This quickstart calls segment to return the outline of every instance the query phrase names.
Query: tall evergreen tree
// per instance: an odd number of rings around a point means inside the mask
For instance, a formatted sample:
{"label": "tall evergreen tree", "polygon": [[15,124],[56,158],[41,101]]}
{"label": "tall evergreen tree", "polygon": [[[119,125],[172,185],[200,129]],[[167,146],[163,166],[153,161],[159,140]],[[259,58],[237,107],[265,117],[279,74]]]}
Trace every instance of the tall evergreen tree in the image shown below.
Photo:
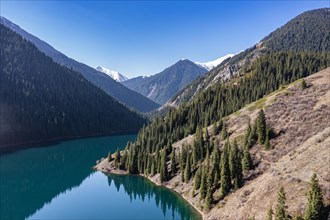
{"label": "tall evergreen tree", "polygon": [[279,191],[278,194],[277,203],[275,211],[275,220],[287,220],[288,218],[288,216],[286,208],[286,203],[285,205],[286,199],[286,194],[284,190],[283,186],[282,186]]}
{"label": "tall evergreen tree", "polygon": [[224,122],[222,128],[221,136],[223,140],[226,140],[228,136],[226,124]]}
{"label": "tall evergreen tree", "polygon": [[205,206],[204,206],[206,211],[209,211],[210,210],[214,199],[213,198],[213,192],[211,187],[208,187],[205,199]]}
{"label": "tall evergreen tree", "polygon": [[166,152],[164,149],[161,153],[160,168],[160,181],[163,182],[167,180],[167,173],[166,158]]}
{"label": "tall evergreen tree", "polygon": [[190,159],[190,155],[188,151],[187,157],[185,170],[184,179],[186,183],[188,183],[190,179],[191,175],[191,170]]}
{"label": "tall evergreen tree", "polygon": [[121,158],[119,149],[118,148],[115,154],[115,157],[114,162],[116,167],[119,168],[120,164],[120,160]]}
{"label": "tall evergreen tree", "polygon": [[218,123],[215,121],[212,128],[212,135],[214,136],[219,134],[219,130]]}
{"label": "tall evergreen tree", "polygon": [[247,171],[251,169],[252,165],[252,162],[249,150],[249,148],[246,144],[246,146],[244,146],[243,152],[242,165],[242,169],[243,171]]}
{"label": "tall evergreen tree", "polygon": [[242,170],[242,165],[241,160],[239,155],[239,151],[238,149],[236,139],[233,144],[232,148],[230,152],[229,163],[231,175],[231,179],[233,182],[233,186],[236,190],[237,189],[241,187],[243,183]]}
{"label": "tall evergreen tree", "polygon": [[271,205],[268,211],[267,216],[267,220],[272,220],[273,218],[274,210],[273,212],[272,206],[273,205]]}
{"label": "tall evergreen tree", "polygon": [[229,163],[228,156],[229,158],[228,152],[230,147],[228,141],[223,148],[222,154],[221,157],[221,176],[220,180],[221,188],[221,194],[222,196],[226,196],[228,194],[231,187],[231,176],[230,172]]}
{"label": "tall evergreen tree", "polygon": [[305,219],[308,220],[313,220],[322,219],[323,215],[323,211],[324,207],[322,193],[316,174],[314,173],[311,178],[310,188],[308,194],[308,203],[305,215]]}
{"label": "tall evergreen tree", "polygon": [[307,85],[304,79],[302,79],[301,84],[301,89],[303,90],[307,88]]}
{"label": "tall evergreen tree", "polygon": [[258,142],[259,144],[263,144],[265,143],[266,135],[266,118],[263,110],[262,108],[259,112],[256,123],[257,123],[257,128]]}
{"label": "tall evergreen tree", "polygon": [[207,173],[207,169],[205,165],[204,165],[202,169],[201,185],[200,186],[200,200],[203,200],[205,198],[207,191],[207,176],[206,178]]}
{"label": "tall evergreen tree", "polygon": [[109,150],[108,154],[108,158],[107,156],[108,162],[110,162],[112,158],[111,156],[111,152]]}
{"label": "tall evergreen tree", "polygon": [[197,190],[200,188],[202,175],[200,167],[199,167],[196,172],[194,178],[194,189]]}
{"label": "tall evergreen tree", "polygon": [[173,149],[171,153],[171,175],[173,176],[176,172],[176,167],[177,163],[176,162],[176,158],[175,149]]}

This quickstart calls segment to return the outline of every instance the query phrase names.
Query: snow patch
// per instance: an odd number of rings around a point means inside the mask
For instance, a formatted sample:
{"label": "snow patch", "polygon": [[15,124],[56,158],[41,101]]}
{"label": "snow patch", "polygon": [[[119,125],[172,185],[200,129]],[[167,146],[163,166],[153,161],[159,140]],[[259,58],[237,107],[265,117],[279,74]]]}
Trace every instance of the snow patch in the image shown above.
{"label": "snow patch", "polygon": [[97,66],[99,67],[96,67],[96,71],[97,70],[100,72],[104,73],[112,78],[118,82],[122,82],[127,80],[129,79],[118,72],[101,66]]}
{"label": "snow patch", "polygon": [[207,69],[208,71],[212,69],[220,64],[225,60],[232,57],[237,54],[228,54],[215,60],[203,63],[197,62],[194,63],[201,67]]}

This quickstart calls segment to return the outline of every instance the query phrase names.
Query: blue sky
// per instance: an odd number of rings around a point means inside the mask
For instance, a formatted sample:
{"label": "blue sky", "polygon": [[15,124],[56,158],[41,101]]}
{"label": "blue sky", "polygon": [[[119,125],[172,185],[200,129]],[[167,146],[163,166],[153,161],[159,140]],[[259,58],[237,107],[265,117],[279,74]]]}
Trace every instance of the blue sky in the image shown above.
{"label": "blue sky", "polygon": [[94,67],[101,65],[117,71],[131,78],[138,75],[148,75],[157,73],[182,58],[187,58],[194,61],[203,62],[212,60],[229,53],[235,53],[252,46],[272,31],[304,11],[317,8],[329,7],[329,1],[297,1],[293,0],[283,1],[249,1],[244,1],[154,1],[61,1],[1,1],[1,14],[24,29],[40,38],[70,57]]}

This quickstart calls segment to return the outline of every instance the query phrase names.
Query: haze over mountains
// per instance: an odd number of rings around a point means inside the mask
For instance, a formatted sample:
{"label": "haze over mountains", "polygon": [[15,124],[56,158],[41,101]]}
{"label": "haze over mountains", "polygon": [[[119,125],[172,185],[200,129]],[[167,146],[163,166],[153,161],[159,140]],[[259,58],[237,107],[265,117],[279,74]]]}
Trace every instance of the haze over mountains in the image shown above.
{"label": "haze over mountains", "polygon": [[202,63],[194,62],[187,59],[182,59],[176,63],[161,72],[151,76],[147,77],[142,76],[130,79],[123,82],[122,83],[129,88],[140,93],[159,104],[163,105],[178,92],[193,81],[200,76],[204,74],[221,63],[225,60],[233,56],[233,54],[229,54],[213,61]]}
{"label": "haze over mountains", "polygon": [[109,95],[126,105],[141,112],[148,112],[153,110],[159,107],[159,105],[149,99],[138,93],[129,89],[113,79],[106,74],[99,71],[82,63],[76,61],[68,57],[55,49],[50,45],[22,29],[17,25],[13,23],[7,19],[1,16],[0,23],[4,25],[14,31],[20,35],[24,38],[32,42],[40,51],[44,53],[58,63],[79,72],[89,81],[106,92]]}
{"label": "haze over mountains", "polygon": [[1,53],[0,88],[0,146],[8,146],[22,144],[26,144],[37,141],[44,141],[87,136],[135,132],[146,122],[144,118],[135,112],[133,112],[87,80],[78,72],[61,65],[55,62],[49,57],[35,47],[33,43],[23,38],[15,32],[0,23],[1,37],[0,49]]}

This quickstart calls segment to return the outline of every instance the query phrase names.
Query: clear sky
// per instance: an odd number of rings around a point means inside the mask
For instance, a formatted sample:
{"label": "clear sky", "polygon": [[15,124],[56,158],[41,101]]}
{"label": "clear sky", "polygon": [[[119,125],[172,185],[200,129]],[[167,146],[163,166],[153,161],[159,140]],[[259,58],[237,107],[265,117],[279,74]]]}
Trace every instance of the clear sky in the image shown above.
{"label": "clear sky", "polygon": [[68,56],[93,67],[101,65],[120,72],[130,78],[139,75],[149,75],[157,73],[182,58],[187,58],[194,61],[203,62],[209,61],[230,53],[235,53],[252,46],[272,31],[304,11],[317,8],[329,7],[329,0],[321,1],[288,0],[262,1],[174,1],[76,1],[1,1],[1,15],[7,18],[29,32],[45,41]]}

